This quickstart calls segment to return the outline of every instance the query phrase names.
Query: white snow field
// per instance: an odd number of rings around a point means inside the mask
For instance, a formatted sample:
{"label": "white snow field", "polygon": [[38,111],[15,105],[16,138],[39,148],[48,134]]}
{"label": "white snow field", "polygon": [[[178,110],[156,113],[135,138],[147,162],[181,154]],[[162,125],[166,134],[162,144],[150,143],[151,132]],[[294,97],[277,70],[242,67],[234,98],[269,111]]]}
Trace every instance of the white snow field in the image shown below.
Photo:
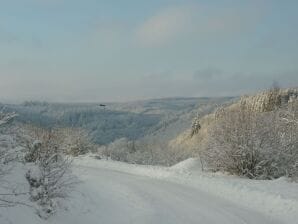
{"label": "white snow field", "polygon": [[64,205],[55,215],[46,220],[42,220],[37,216],[32,208],[21,206],[10,208],[0,208],[0,224],[35,224],[39,223],[66,224],[101,224],[128,223],[145,224],[149,223],[168,224],[180,223],[187,224],[218,224],[249,224],[283,223],[296,224],[298,219],[298,184],[289,182],[284,179],[273,181],[255,181],[219,174],[214,174],[201,172],[201,167],[198,159],[189,159],[173,167],[169,168],[150,166],[131,165],[123,163],[96,159],[89,156],[78,158],[74,163],[74,172],[81,181]]}

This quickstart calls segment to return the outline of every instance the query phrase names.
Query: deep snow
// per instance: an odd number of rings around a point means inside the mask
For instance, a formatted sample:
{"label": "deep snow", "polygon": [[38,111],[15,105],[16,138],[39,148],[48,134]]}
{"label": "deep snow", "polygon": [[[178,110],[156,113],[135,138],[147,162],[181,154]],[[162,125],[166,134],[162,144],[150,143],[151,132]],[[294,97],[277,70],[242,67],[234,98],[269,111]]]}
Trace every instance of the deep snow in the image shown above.
{"label": "deep snow", "polygon": [[[198,159],[189,159],[170,168],[150,166],[131,165],[118,162],[94,159],[90,156],[84,156],[75,160],[73,170],[81,182],[72,193],[70,198],[61,205],[60,211],[46,221],[39,218],[31,207],[21,206],[10,208],[0,208],[0,224],[32,224],[43,223],[68,224],[84,223],[88,224],[107,223],[172,223],[222,223],[232,224],[247,223],[297,223],[298,217],[298,184],[288,182],[285,178],[274,181],[255,181],[219,174],[206,173],[201,171],[201,165]],[[22,179],[22,172],[18,172],[18,178]]]}

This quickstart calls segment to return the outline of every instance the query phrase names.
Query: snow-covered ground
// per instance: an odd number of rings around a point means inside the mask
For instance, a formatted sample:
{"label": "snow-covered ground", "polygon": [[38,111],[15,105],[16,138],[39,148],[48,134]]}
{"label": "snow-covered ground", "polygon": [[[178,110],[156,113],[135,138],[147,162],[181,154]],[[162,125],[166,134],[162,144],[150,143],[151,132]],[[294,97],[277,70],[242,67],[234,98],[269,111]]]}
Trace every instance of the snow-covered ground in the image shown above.
{"label": "snow-covered ground", "polygon": [[288,182],[285,178],[273,181],[255,181],[219,174],[214,174],[202,172],[200,162],[196,159],[189,159],[170,168],[150,166],[131,165],[123,163],[96,159],[89,156],[78,158],[74,163],[74,171],[81,182],[76,187],[70,198],[65,201],[60,211],[46,221],[39,218],[31,207],[19,206],[11,208],[0,208],[0,224],[32,224],[43,223],[68,224],[129,223],[172,223],[200,223],[204,224],[213,223],[229,224],[250,223],[283,223],[296,224],[298,219],[298,184]]}

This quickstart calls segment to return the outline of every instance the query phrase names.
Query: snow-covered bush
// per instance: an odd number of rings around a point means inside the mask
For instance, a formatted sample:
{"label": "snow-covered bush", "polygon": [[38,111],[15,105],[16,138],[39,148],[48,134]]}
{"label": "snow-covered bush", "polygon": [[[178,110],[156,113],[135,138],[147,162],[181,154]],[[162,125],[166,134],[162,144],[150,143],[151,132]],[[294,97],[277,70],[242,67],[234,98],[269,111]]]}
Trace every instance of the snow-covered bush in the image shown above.
{"label": "snow-covered bush", "polygon": [[[220,114],[217,118],[213,127],[209,132],[209,140],[205,151],[204,156],[210,166],[217,170],[227,171],[233,174],[244,176],[251,178],[266,179],[277,178],[283,176],[289,176],[294,178],[297,174],[298,148],[298,127],[294,117],[297,116],[298,107],[294,102],[291,106],[289,103],[286,107],[275,108],[270,104],[270,111],[262,112],[256,111],[242,104],[237,107],[221,110]],[[275,100],[278,97],[271,97]]]}
{"label": "snow-covered bush", "polygon": [[[0,177],[6,173],[7,169],[7,163],[13,158],[10,152],[9,153],[10,149],[14,148],[14,138],[6,133],[2,133],[2,130],[0,133]],[[1,110],[0,113],[0,128],[3,128],[5,124],[6,124],[13,120],[14,117],[16,117],[16,114],[14,113],[6,113]]]}
{"label": "snow-covered bush", "polygon": [[31,146],[25,157],[27,162],[32,162],[31,167],[26,174],[26,178],[30,186],[30,192],[31,200],[37,202],[41,207],[39,214],[41,217],[46,218],[55,211],[57,199],[66,197],[74,185],[75,181],[70,169],[72,159],[64,155],[63,150],[61,136],[54,130],[47,130],[39,129],[36,136],[32,136],[33,142],[28,146]]}
{"label": "snow-covered bush", "polygon": [[38,212],[41,217],[46,218],[50,215],[54,213],[57,206],[58,199],[67,197],[67,196],[72,189],[75,182],[74,178],[71,174],[70,170],[71,160],[61,156],[53,154],[52,157],[46,158],[42,158],[36,165],[31,167],[26,174],[26,178],[29,184],[30,188],[30,196],[31,200],[36,202],[42,207]]}
{"label": "snow-covered bush", "polygon": [[[1,192],[0,203],[0,207],[14,206],[17,202],[14,201],[16,200],[11,200],[11,196],[15,196],[14,195],[13,193],[7,192],[7,187],[2,186],[4,176],[7,174],[10,169],[9,163],[15,158],[15,155],[13,155],[13,150],[15,147],[15,139],[4,130],[4,134],[1,129],[0,131],[0,182]],[[2,108],[0,112],[0,128],[2,128],[16,117],[16,113],[5,113]],[[4,187],[5,191],[3,193],[2,189]],[[16,196],[18,194],[16,193],[15,193]]]}
{"label": "snow-covered bush", "polygon": [[119,138],[121,139],[118,139],[112,143],[108,145],[107,149],[104,152],[106,157],[107,157],[113,160],[120,161],[129,162],[128,159],[128,155],[130,152],[131,151],[130,146],[130,142],[128,139],[124,138]]}
{"label": "snow-covered bush", "polygon": [[48,154],[58,153],[62,153],[62,151],[61,147],[63,144],[63,138],[56,129],[45,129],[38,127],[30,125],[27,125],[22,127],[21,131],[20,138],[19,140],[25,149],[25,154],[24,156],[25,162],[35,162],[39,160],[43,157],[45,152]]}
{"label": "snow-covered bush", "polygon": [[284,157],[285,157],[283,163],[289,166],[288,167],[286,171],[287,171],[287,175],[291,177],[296,180],[298,180],[298,99],[296,98],[289,102],[287,108],[281,110],[279,118],[280,118],[282,125],[281,134],[281,138],[283,146],[285,149],[285,153],[283,153]]}

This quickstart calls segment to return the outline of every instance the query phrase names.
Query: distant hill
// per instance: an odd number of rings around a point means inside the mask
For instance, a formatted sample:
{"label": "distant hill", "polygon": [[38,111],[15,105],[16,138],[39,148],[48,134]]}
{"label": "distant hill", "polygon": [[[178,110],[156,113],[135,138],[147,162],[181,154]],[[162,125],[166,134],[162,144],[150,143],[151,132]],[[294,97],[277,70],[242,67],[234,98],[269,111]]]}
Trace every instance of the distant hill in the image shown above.
{"label": "distant hill", "polygon": [[63,127],[78,127],[86,129],[90,134],[94,142],[101,145],[107,144],[119,138],[138,139],[147,136],[159,136],[160,138],[171,139],[188,128],[192,120],[198,112],[202,114],[210,113],[215,107],[232,99],[228,97],[221,98],[171,98],[147,100],[124,103],[104,103],[105,107],[100,106],[100,103],[82,103],[74,104],[60,103],[34,102],[26,102],[22,104],[5,104],[5,110],[9,111],[13,111],[19,114],[17,121],[23,123],[30,123],[44,127],[52,127],[56,126]]}

